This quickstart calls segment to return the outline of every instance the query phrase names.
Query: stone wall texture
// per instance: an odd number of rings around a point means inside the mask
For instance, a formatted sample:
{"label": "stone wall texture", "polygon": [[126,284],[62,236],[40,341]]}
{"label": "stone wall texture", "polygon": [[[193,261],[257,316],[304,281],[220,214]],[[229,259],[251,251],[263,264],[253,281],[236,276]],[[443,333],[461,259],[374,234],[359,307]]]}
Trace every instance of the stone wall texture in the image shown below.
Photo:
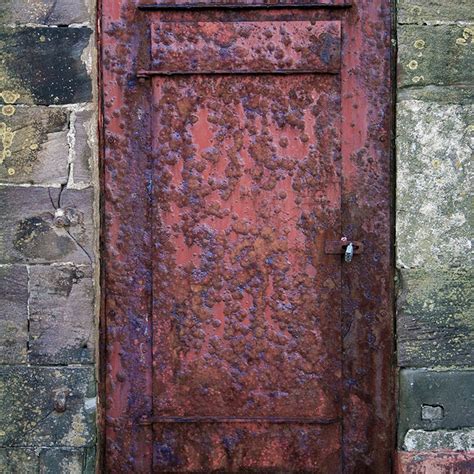
{"label": "stone wall texture", "polygon": [[474,106],[474,3],[470,0],[398,0],[397,34],[398,46],[396,223],[396,246],[398,277],[397,317],[398,363],[400,368],[399,425],[400,472],[424,472],[432,474],[455,472],[474,472],[474,332],[472,228],[474,220],[473,192]]}
{"label": "stone wall texture", "polygon": [[96,62],[94,40],[95,8],[91,0],[0,0],[0,392],[0,473],[91,473],[95,471],[96,432],[96,407],[97,271],[97,182],[97,113],[95,83]]}

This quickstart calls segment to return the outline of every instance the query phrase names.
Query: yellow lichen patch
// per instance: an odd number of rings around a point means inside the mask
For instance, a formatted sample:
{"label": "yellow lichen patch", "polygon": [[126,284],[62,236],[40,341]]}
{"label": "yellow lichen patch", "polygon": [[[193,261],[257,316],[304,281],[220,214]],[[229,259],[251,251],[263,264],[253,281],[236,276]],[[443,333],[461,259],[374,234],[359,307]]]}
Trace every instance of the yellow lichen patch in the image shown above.
{"label": "yellow lichen patch", "polygon": [[41,42],[45,42],[46,41],[46,37],[43,35],[42,34],[39,38],[40,43]]}
{"label": "yellow lichen patch", "polygon": [[474,42],[474,27],[465,27],[463,31],[462,35],[463,36],[456,39],[456,44],[460,45],[465,46],[471,43],[472,45]]}
{"label": "yellow lichen patch", "polygon": [[9,168],[8,168],[7,172],[9,173],[7,174],[11,176],[15,174],[15,169],[11,167]]}
{"label": "yellow lichen patch", "polygon": [[474,43],[474,27],[465,27],[463,33],[463,37],[467,40],[471,39],[471,43]]}
{"label": "yellow lichen patch", "polygon": [[39,147],[39,145],[35,143],[30,145],[30,149],[33,150],[33,151],[38,149]]}
{"label": "yellow lichen patch", "polygon": [[471,124],[466,127],[466,132],[469,133],[474,133],[474,124]]}
{"label": "yellow lichen patch", "polygon": [[417,39],[414,43],[414,47],[418,49],[424,49],[426,44],[425,41],[421,39]]}
{"label": "yellow lichen patch", "polygon": [[3,122],[0,122],[0,137],[2,148],[0,155],[0,164],[4,162],[5,159],[11,156],[11,151],[10,149],[12,145],[16,132],[15,132]]}
{"label": "yellow lichen patch", "polygon": [[417,83],[424,80],[424,76],[415,76],[412,78],[412,82],[414,83]]}
{"label": "yellow lichen patch", "polygon": [[408,67],[410,70],[414,70],[418,68],[418,62],[416,60],[412,60],[408,63]]}
{"label": "yellow lichen patch", "polygon": [[9,104],[2,107],[2,114],[9,117],[10,116],[14,115],[16,111],[15,107],[13,105]]}
{"label": "yellow lichen patch", "polygon": [[4,90],[0,95],[0,96],[3,100],[5,104],[13,104],[19,99],[20,95],[12,91],[8,90]]}

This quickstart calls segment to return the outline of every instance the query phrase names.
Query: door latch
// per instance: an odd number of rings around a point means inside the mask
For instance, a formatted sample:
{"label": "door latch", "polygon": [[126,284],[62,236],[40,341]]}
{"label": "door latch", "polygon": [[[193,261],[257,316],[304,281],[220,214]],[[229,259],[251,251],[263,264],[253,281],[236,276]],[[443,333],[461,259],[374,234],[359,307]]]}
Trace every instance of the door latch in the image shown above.
{"label": "door latch", "polygon": [[326,241],[325,250],[325,254],[337,254],[344,255],[344,262],[350,263],[353,259],[354,255],[363,253],[364,247],[362,243],[358,241],[351,241],[344,237],[337,241]]}
{"label": "door latch", "polygon": [[347,246],[345,251],[344,258],[345,262],[351,263],[350,262],[352,261],[354,254],[354,246],[352,242],[350,242]]}

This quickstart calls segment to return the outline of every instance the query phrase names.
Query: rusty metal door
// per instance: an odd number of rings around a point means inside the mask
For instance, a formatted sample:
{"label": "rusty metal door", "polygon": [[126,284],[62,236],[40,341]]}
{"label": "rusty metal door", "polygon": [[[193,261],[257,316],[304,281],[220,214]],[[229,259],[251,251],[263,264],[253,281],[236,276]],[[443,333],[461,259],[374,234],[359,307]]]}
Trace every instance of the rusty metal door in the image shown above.
{"label": "rusty metal door", "polygon": [[393,436],[391,355],[392,351],[390,195],[390,13],[388,0],[267,1],[263,0],[103,0],[101,15],[104,171],[104,254],[103,369],[104,468],[108,472],[389,472]]}

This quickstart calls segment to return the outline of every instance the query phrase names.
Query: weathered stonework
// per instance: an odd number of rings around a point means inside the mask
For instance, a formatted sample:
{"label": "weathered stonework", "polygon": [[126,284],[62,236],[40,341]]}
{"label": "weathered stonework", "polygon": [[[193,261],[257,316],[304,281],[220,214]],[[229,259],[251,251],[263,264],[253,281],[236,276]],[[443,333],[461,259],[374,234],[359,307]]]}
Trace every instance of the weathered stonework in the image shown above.
{"label": "weathered stonework", "polygon": [[20,95],[17,103],[48,105],[78,103],[90,101],[92,97],[91,79],[87,71],[86,65],[81,57],[90,40],[92,31],[89,27],[71,28],[57,28],[5,27],[0,30],[0,43],[2,47],[3,59],[0,65],[0,90],[8,90]]}
{"label": "weathered stonework", "polygon": [[2,318],[0,318],[0,359],[2,363],[18,364],[27,362],[28,334],[28,275],[26,266],[16,265],[9,265],[5,266],[0,266],[0,306],[2,309]]}
{"label": "weathered stonework", "polygon": [[474,11],[471,0],[457,0],[454,2],[451,0],[398,0],[398,24],[440,24],[448,22],[474,21]]}
{"label": "weathered stonework", "polygon": [[0,446],[19,447],[79,447],[94,446],[96,437],[94,425],[96,412],[94,368],[3,366],[0,369]]}
{"label": "weathered stonework", "polygon": [[469,229],[474,220],[474,212],[470,192],[474,184],[474,170],[472,158],[472,152],[474,144],[474,105],[448,105],[420,100],[401,100],[398,105],[397,124],[397,145],[398,169],[397,192],[397,261],[399,268],[409,268],[441,265],[452,266],[463,265],[468,261],[473,262]]}
{"label": "weathered stonework", "polygon": [[90,21],[91,15],[91,6],[87,0],[2,0],[0,15],[0,19],[3,24],[23,24],[30,23],[44,25],[66,25],[84,23]]}
{"label": "weathered stonework", "polygon": [[63,364],[94,363],[94,291],[92,270],[90,266],[63,265],[36,265],[29,268],[30,292],[29,309],[30,325],[29,362],[36,364]]}
{"label": "weathered stonework", "polygon": [[0,473],[94,473],[96,461],[96,370],[95,366],[97,329],[97,201],[96,197],[97,169],[97,106],[94,98],[95,54],[94,44],[95,6],[93,0],[2,0],[0,4],[0,145],[0,348]]}
{"label": "weathered stonework", "polygon": [[474,273],[472,269],[455,268],[451,269],[440,269],[430,272],[423,270],[401,270],[400,275],[401,290],[398,302],[399,311],[397,328],[399,348],[398,361],[402,367],[474,366]]}
{"label": "weathered stonework", "polygon": [[0,183],[26,183],[46,185],[54,183],[66,184],[68,177],[68,167],[69,147],[67,138],[69,114],[67,110],[58,108],[36,107],[19,107],[11,105],[13,109],[11,115],[0,117],[0,142],[2,146],[0,152]]}
{"label": "weathered stonework", "polygon": [[45,263],[59,262],[92,263],[93,247],[93,189],[78,190],[54,188],[0,186],[0,219],[2,223],[0,230],[0,263]]}
{"label": "weathered stonework", "polygon": [[474,332],[472,231],[474,220],[474,209],[472,205],[474,132],[474,10],[471,0],[398,0],[398,64],[396,226],[396,246],[399,289],[397,303],[398,364],[402,369],[400,373],[399,418],[399,450],[410,451],[399,455],[399,472],[470,472],[474,467],[473,429],[474,425],[474,371],[468,369],[474,365]]}

